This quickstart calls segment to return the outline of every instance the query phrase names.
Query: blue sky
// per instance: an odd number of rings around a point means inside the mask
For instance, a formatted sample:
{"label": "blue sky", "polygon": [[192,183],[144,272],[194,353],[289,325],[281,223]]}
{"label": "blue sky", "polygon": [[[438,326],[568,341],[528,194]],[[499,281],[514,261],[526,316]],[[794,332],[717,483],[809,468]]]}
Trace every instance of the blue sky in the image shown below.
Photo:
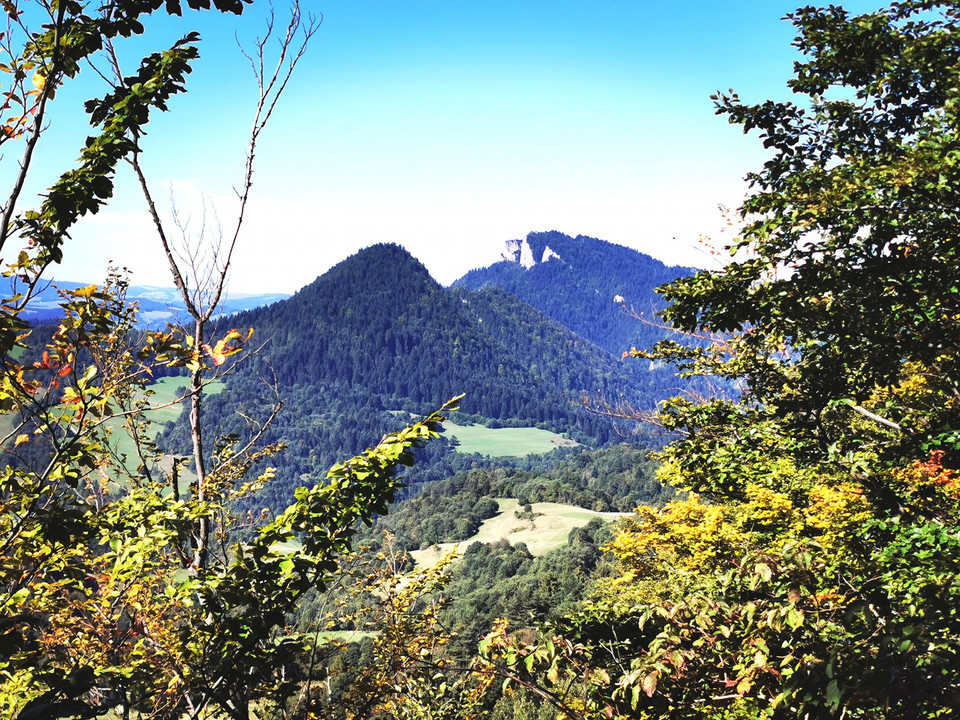
{"label": "blue sky", "polygon": [[[792,26],[780,19],[796,4],[770,0],[727,2],[627,0],[565,2],[307,0],[303,7],[324,19],[259,149],[252,204],[234,264],[230,288],[235,292],[294,291],[360,248],[383,240],[403,243],[443,284],[497,259],[503,242],[537,229],[589,235],[635,248],[673,264],[702,265],[710,260],[697,249],[700,234],[723,239],[721,205],[736,206],[744,195],[743,175],[763,162],[761,143],[715,115],[709,94],[734,87],[745,101],[789,97],[786,83],[795,59]],[[240,18],[191,13],[182,19],[161,18],[123,56],[168,42],[191,28],[201,31],[201,57],[183,95],[151,123],[144,161],[156,195],[168,209],[172,198],[195,232],[205,203],[209,228],[214,214],[229,228],[255,99],[253,79],[233,37],[250,40],[262,29],[266,5],[257,2]],[[135,284],[171,284],[130,171],[122,170],[112,208],[77,227],[57,277],[93,281],[102,277],[108,260],[132,268]],[[60,93],[32,186],[34,192],[45,187],[76,153],[85,134],[80,111],[82,100],[103,90],[87,70],[84,81]],[[15,159],[6,157],[0,170],[6,178]]]}

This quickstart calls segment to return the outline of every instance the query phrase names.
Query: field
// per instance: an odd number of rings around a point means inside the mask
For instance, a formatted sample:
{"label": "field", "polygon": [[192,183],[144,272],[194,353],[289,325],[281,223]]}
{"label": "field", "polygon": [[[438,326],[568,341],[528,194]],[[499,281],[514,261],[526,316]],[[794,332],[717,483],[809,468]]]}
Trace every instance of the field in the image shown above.
{"label": "field", "polygon": [[[166,423],[177,419],[182,411],[184,403],[175,402],[183,389],[187,386],[188,377],[166,377],[158,380],[148,388],[152,393],[149,404],[157,409],[147,411],[146,416],[152,423],[148,430],[148,439],[154,439]],[[115,421],[109,424],[112,430],[111,441],[117,456],[126,455],[131,461],[136,455],[134,444],[128,433],[123,430],[122,421]],[[223,382],[217,381],[207,386],[206,393],[212,395],[221,392],[224,387]]]}
{"label": "field", "polygon": [[536,428],[490,428],[480,425],[458,425],[448,420],[443,425],[447,434],[455,438],[458,443],[456,451],[467,454],[474,453],[492,457],[512,456],[521,457],[531,454],[547,453],[559,447],[572,447],[578,444],[574,441],[552,432]]}
{"label": "field", "polygon": [[[176,401],[189,379],[185,377],[166,377],[158,380],[149,388],[152,393],[150,397],[150,406],[155,408],[146,412],[146,417],[152,422],[147,431],[148,439],[153,440],[167,422],[176,420],[182,411],[184,404]],[[119,418],[106,423],[110,430],[110,445],[115,455],[119,458],[126,456],[128,465],[135,467],[139,462],[133,440],[123,427],[123,421]],[[0,415],[0,438],[9,437],[15,430],[14,414]],[[218,381],[207,386],[207,394],[217,394],[223,390],[224,384]],[[181,473],[181,485],[186,487],[193,476],[191,471],[184,469]],[[167,457],[165,464],[170,463]]]}
{"label": "field", "polygon": [[620,513],[601,513],[566,504],[554,503],[532,503],[532,510],[535,516],[532,520],[516,518],[515,511],[520,509],[517,500],[499,498],[498,502],[499,514],[485,521],[475,535],[459,543],[445,543],[409,553],[420,567],[433,565],[444,555],[457,546],[462,549],[477,541],[487,543],[495,542],[504,538],[513,544],[524,542],[533,556],[538,556],[565,544],[571,530],[585,525],[598,516],[609,521],[620,517]]}
{"label": "field", "polygon": [[[150,439],[154,439],[166,422],[174,420],[178,417],[183,407],[182,403],[174,403],[182,389],[186,386],[188,379],[184,377],[166,377],[156,381],[150,388],[153,393],[151,400],[151,406],[164,406],[148,412],[147,416],[153,423],[148,432]],[[122,422],[118,420],[107,424],[112,428],[112,437],[117,451],[134,457],[134,449],[132,441],[122,429]],[[0,415],[0,434],[5,436],[14,430],[14,415]],[[208,386],[208,394],[215,394],[223,390],[223,383],[218,381]]]}

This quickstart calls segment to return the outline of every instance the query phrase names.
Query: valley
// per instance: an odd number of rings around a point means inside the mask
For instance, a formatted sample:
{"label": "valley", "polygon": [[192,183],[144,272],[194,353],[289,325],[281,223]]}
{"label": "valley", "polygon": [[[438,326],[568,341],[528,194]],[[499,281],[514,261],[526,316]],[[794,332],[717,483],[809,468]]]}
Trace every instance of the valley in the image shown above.
{"label": "valley", "polygon": [[[651,258],[597,240],[549,234],[548,265],[521,266],[511,259],[467,277],[484,279],[470,288],[465,280],[445,289],[402,247],[387,244],[370,247],[350,257],[292,296],[221,318],[216,332],[253,327],[256,351],[227,362],[204,392],[205,452],[215,454],[219,437],[228,436],[243,444],[273,410],[275,385],[283,404],[260,442],[285,446],[270,458],[272,479],[254,494],[239,497],[228,510],[239,518],[276,517],[295,491],[325,481],[327,469],[462,392],[460,408],[444,423],[437,439],[417,451],[391,504],[367,526],[351,528],[363,559],[377,573],[387,573],[378,553],[409,553],[408,581],[432,569],[449,549],[459,548],[459,558],[446,569],[451,589],[442,615],[454,637],[450,656],[466,659],[473,651],[472,641],[502,615],[522,625],[532,612],[549,619],[587,599],[603,556],[600,547],[612,537],[609,525],[639,504],[661,505],[672,496],[654,477],[656,463],[646,456],[661,440],[634,434],[636,423],[591,412],[586,405],[613,398],[641,407],[652,407],[678,383],[670,370],[622,361],[623,344],[640,340],[626,328],[637,325],[613,299],[622,294],[653,304],[652,278],[672,272]],[[175,401],[187,386],[187,378],[176,374],[157,378],[149,387],[148,435],[166,455],[159,474],[169,472],[169,458],[192,456],[187,409]],[[323,617],[328,602],[352,602],[347,588],[301,601],[294,614],[296,627],[315,630],[321,622],[324,641],[369,649],[384,639],[378,631]],[[118,420],[110,422],[108,438],[113,459],[131,477],[139,476],[137,448]],[[300,538],[293,536],[269,545],[285,564],[306,552]],[[189,498],[197,479],[190,460],[179,472],[180,497]],[[564,298],[564,312],[548,303],[531,304],[551,292]],[[593,324],[600,329],[606,348],[583,335]],[[539,247],[545,235],[534,233],[521,243]]]}

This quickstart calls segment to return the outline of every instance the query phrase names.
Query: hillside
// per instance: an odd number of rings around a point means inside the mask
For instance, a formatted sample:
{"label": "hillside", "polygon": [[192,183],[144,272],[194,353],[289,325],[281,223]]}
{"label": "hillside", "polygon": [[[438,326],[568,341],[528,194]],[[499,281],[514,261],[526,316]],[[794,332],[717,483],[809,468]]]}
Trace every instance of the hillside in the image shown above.
{"label": "hillside", "polygon": [[[612,422],[582,409],[584,395],[641,397],[650,392],[650,373],[638,371],[507,293],[494,288],[477,292],[445,289],[432,279],[422,264],[397,245],[376,245],[347,259],[287,300],[235,316],[231,325],[256,328],[256,337],[265,343],[262,352],[241,364],[227,382],[226,390],[206,404],[209,417],[218,419],[219,432],[247,433],[244,417],[264,416],[266,404],[262,379],[275,377],[286,404],[270,432],[270,439],[286,441],[288,449],[279,459],[281,470],[273,492],[322,473],[332,462],[359,451],[404,421],[406,412],[421,413],[460,393],[466,394],[457,421],[478,420],[497,426],[538,426],[594,446],[618,437]],[[165,447],[177,447],[185,441],[182,427],[163,436]],[[442,454],[442,443],[428,452]]]}
{"label": "hillside", "polygon": [[255,372],[273,369],[281,388],[323,382],[355,386],[378,398],[385,409],[425,409],[464,392],[463,411],[489,419],[548,425],[553,429],[596,431],[569,403],[586,392],[629,391],[633,377],[610,355],[507,294],[478,296],[446,290],[431,278],[422,264],[397,245],[372,246],[345,260],[288,300],[235,317],[235,324],[254,327],[261,338],[270,340],[262,357],[251,363]]}
{"label": "hillside", "polygon": [[507,291],[589,341],[617,356],[632,347],[649,347],[664,336],[662,331],[643,324],[625,314],[617,298],[623,298],[625,305],[649,316],[664,305],[654,292],[656,287],[677,277],[692,274],[692,268],[672,267],[635,250],[597,239],[583,236],[571,237],[559,232],[531,232],[525,239],[508,241],[501,261],[486,268],[472,270],[454,283],[451,287],[475,290],[494,287]]}

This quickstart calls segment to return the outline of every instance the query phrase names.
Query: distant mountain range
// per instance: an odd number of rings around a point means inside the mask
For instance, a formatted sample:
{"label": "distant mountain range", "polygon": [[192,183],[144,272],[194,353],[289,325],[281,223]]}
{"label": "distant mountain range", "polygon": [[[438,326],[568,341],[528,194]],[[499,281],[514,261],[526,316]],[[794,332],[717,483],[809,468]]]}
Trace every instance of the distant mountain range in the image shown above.
{"label": "distant mountain range", "polygon": [[[178,291],[173,288],[166,288],[151,286],[129,286],[128,291],[128,299],[138,303],[140,325],[150,327],[162,326],[168,322],[188,321],[189,319]],[[72,290],[90,285],[88,283],[65,281],[55,281],[42,289],[30,303],[29,308],[21,315],[25,319],[33,323],[54,321],[62,315],[59,306],[62,301],[57,289]],[[253,294],[229,293],[221,305],[220,315],[229,315],[276,302],[290,296],[285,294]]]}

